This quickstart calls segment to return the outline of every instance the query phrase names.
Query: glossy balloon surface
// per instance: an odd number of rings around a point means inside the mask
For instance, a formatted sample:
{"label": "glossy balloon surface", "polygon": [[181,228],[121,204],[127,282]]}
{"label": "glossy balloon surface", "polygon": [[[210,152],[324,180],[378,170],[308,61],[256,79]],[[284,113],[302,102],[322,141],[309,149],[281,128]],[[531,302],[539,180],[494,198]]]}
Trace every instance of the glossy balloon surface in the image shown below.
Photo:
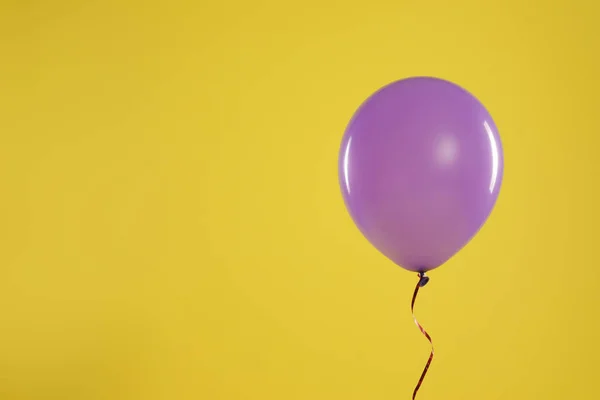
{"label": "glossy balloon surface", "polygon": [[348,211],[364,236],[385,255],[401,267],[413,271],[427,271],[440,266],[465,245],[477,233],[488,217],[498,197],[503,175],[503,155],[501,142],[494,121],[484,106],[471,94],[464,89],[450,82],[436,78],[418,77],[394,82],[379,90],[365,101],[355,113],[345,131],[339,154],[339,182]]}

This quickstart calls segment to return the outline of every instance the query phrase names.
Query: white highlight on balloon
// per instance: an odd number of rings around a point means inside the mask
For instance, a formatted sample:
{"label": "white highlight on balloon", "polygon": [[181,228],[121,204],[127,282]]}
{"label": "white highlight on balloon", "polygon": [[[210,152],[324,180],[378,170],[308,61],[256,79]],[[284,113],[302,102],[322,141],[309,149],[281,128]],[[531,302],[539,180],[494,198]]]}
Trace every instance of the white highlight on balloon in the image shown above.
{"label": "white highlight on balloon", "polygon": [[455,137],[451,135],[443,135],[438,138],[435,151],[437,152],[435,154],[437,162],[443,166],[452,165],[457,158],[459,150],[459,146],[457,141]]}
{"label": "white highlight on balloon", "polygon": [[492,174],[489,189],[490,193],[492,193],[496,184],[498,172],[499,164],[499,155],[498,144],[491,128],[487,121],[484,121],[484,127],[488,136],[490,142],[492,155]]}
{"label": "white highlight on balloon", "polygon": [[350,193],[349,171],[349,160],[350,148],[352,140],[351,136],[348,140],[345,151],[344,160],[344,175],[345,183],[348,194]]}

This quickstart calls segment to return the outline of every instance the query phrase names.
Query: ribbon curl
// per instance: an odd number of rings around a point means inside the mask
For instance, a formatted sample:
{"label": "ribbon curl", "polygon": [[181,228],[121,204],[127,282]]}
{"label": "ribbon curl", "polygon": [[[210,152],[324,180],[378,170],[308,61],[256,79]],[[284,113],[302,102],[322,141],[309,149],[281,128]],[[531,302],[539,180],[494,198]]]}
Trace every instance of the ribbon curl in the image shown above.
{"label": "ribbon curl", "polygon": [[426,285],[429,281],[429,279],[424,272],[420,272],[418,276],[419,276],[419,280],[415,288],[411,303],[411,312],[415,323],[421,332],[427,339],[431,345],[431,350],[430,355],[423,371],[415,388],[413,392],[412,399],[415,399],[418,391],[421,386],[424,379],[427,373],[434,356],[434,349],[432,340],[430,336],[417,320],[414,313],[414,306],[416,298],[420,288]]}

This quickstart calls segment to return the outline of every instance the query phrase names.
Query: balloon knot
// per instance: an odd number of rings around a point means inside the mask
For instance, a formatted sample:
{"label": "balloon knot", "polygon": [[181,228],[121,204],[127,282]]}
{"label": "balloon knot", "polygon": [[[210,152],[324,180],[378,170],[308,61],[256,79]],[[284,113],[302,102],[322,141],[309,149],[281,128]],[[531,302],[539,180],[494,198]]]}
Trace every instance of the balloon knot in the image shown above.
{"label": "balloon knot", "polygon": [[425,272],[419,272],[418,275],[420,279],[419,281],[419,285],[420,287],[424,287],[429,281],[430,278],[427,276]]}

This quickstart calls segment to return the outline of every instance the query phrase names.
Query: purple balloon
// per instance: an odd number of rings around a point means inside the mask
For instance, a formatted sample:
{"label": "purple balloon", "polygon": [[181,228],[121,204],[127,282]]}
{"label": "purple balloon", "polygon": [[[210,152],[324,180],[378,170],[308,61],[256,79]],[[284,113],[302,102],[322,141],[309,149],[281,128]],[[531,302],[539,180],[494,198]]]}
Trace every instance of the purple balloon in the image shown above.
{"label": "purple balloon", "polygon": [[448,81],[427,77],[416,77],[397,81],[382,88],[366,100],[356,112],[346,129],[339,153],[339,181],[346,206],[355,223],[366,238],[383,254],[400,266],[410,271],[423,272],[439,267],[469,242],[485,222],[493,208],[499,193],[503,175],[503,155],[501,142],[494,121],[482,104],[466,90]]}

